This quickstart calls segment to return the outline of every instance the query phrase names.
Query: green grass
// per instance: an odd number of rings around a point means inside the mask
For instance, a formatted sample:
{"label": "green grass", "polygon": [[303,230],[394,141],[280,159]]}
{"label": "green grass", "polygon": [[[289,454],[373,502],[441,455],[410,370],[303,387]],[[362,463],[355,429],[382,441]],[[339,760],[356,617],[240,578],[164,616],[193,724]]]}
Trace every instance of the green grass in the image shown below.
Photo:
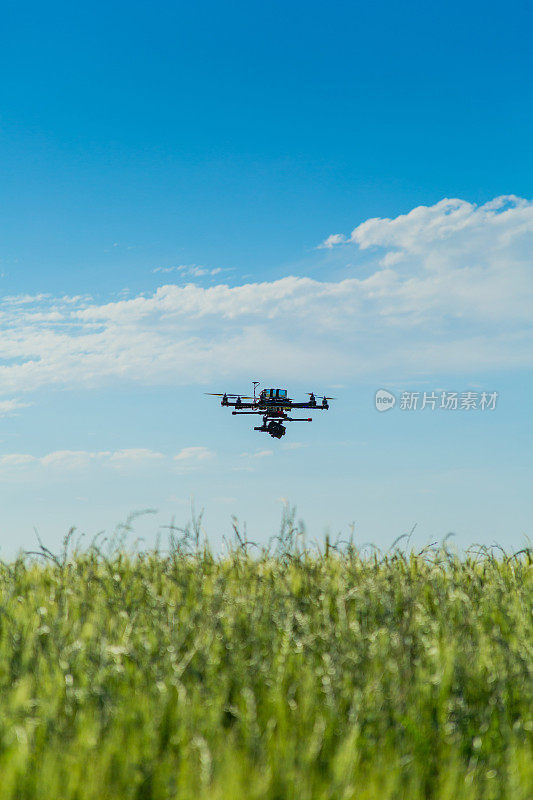
{"label": "green grass", "polygon": [[439,546],[418,554],[361,554],[351,545],[321,553],[305,550],[289,524],[268,553],[241,543],[218,558],[186,532],[180,539],[173,531],[169,552],[127,553],[119,543],[104,554],[95,547],[54,557],[47,551],[0,565],[0,798],[63,800],[146,800],[355,799],[531,800],[533,793],[533,553],[529,549],[512,557],[483,550],[458,558]]}

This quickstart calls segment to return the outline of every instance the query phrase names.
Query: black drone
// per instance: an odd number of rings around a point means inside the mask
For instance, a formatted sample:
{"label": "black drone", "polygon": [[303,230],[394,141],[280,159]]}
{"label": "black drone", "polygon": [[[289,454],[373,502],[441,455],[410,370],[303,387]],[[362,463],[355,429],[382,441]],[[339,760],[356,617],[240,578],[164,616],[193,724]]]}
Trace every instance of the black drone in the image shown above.
{"label": "black drone", "polygon": [[[313,418],[297,418],[289,416],[287,412],[297,409],[329,410],[328,400],[336,399],[324,396],[317,396],[321,403],[317,403],[317,397],[314,393],[309,393],[309,400],[305,402],[296,402],[287,396],[287,389],[262,389],[257,397],[256,390],[259,382],[253,381],[253,397],[242,395],[223,393],[205,393],[211,396],[222,397],[221,406],[233,407],[232,415],[251,414],[258,414],[263,416],[262,425],[253,428],[257,431],[265,432],[273,437],[279,439],[285,435],[286,431],[283,423],[297,421],[311,422]],[[230,398],[236,400],[231,403]]]}

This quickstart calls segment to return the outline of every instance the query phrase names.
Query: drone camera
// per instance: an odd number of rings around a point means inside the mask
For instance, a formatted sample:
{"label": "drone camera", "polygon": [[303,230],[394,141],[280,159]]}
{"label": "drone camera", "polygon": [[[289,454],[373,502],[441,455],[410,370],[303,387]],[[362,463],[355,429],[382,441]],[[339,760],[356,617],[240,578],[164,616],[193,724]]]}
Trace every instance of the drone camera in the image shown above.
{"label": "drone camera", "polygon": [[273,437],[278,439],[285,435],[286,431],[283,425],[275,421],[271,421],[267,427],[267,432]]}

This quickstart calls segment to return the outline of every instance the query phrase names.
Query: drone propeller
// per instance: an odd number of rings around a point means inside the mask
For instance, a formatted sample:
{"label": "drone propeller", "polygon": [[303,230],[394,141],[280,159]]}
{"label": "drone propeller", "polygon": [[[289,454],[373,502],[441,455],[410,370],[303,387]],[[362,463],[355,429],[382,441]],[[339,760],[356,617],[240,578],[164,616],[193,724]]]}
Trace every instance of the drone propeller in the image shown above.
{"label": "drone propeller", "polygon": [[254,399],[253,397],[242,395],[235,394],[221,393],[204,393],[205,395],[212,396],[223,397],[225,396],[229,398],[235,398],[239,397],[242,399]]}
{"label": "drone propeller", "polygon": [[310,396],[314,394],[315,398],[322,399],[327,399],[325,400],[334,399],[338,399],[334,397],[322,396],[318,395],[314,393],[306,393]]}

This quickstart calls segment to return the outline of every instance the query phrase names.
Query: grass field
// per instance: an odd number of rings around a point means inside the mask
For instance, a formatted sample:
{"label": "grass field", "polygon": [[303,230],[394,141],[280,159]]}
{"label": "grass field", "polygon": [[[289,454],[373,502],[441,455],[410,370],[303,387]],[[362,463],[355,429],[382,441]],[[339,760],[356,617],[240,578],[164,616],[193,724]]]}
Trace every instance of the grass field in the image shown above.
{"label": "grass field", "polygon": [[533,788],[533,551],[510,555],[483,549],[458,558],[441,545],[417,554],[367,552],[364,556],[349,544],[320,553],[306,550],[288,519],[267,553],[240,541],[224,556],[214,557],[191,530],[172,533],[168,551],[128,554],[121,543],[53,556],[47,550],[0,565],[0,798],[57,800],[150,799],[386,800],[427,798],[532,800]]}

